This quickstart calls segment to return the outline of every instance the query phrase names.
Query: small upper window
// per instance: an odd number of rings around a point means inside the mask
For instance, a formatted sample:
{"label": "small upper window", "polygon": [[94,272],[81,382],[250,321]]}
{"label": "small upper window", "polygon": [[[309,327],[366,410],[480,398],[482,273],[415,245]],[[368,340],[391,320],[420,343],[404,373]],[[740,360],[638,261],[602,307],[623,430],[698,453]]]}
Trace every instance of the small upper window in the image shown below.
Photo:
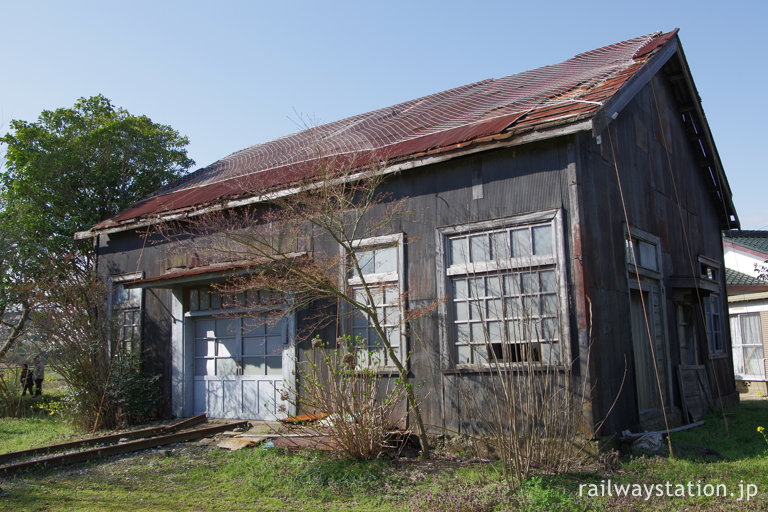
{"label": "small upper window", "polygon": [[705,259],[702,255],[699,259],[700,277],[712,281],[719,281],[720,274],[719,273],[719,266],[714,262],[710,262],[708,258]]}
{"label": "small upper window", "polygon": [[633,236],[627,238],[626,243],[627,262],[631,265],[635,265],[639,268],[643,268],[651,271],[658,272],[660,267],[659,266],[656,244]]}
{"label": "small upper window", "polygon": [[[398,250],[397,246],[386,246],[384,247],[379,247],[360,249],[355,252],[355,256],[361,272],[365,276],[376,276],[382,274],[396,273],[398,268]],[[351,269],[353,277],[359,275],[354,267]]]}
{"label": "small upper window", "polygon": [[211,286],[202,287],[188,288],[186,292],[186,303],[187,311],[196,312],[215,311],[236,308],[249,309],[257,307],[282,306],[284,302],[284,295],[267,290],[249,290],[244,292],[228,293]]}

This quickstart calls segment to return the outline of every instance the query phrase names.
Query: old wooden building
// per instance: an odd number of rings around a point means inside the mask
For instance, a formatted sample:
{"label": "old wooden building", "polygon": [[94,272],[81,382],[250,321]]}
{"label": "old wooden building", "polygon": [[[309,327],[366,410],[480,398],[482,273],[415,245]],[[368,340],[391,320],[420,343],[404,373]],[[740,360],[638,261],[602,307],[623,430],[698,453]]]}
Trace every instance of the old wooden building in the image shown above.
{"label": "old wooden building", "polygon": [[[118,215],[77,236],[93,239],[98,251],[98,272],[114,286],[112,310],[121,317],[126,335],[141,343],[147,369],[164,375],[166,413],[186,417],[206,410],[211,416],[265,418],[281,413],[279,386],[293,378],[295,365],[311,348],[298,336],[304,312],[293,312],[276,324],[250,328],[248,317],[216,315],[227,307],[211,287],[233,269],[173,257],[173,241],[148,242],[144,235],[162,220],[184,218],[207,208],[235,209],[263,202],[270,192],[289,193],[319,146],[325,156],[343,155],[352,162],[374,153],[386,159],[384,190],[405,200],[415,217],[400,220],[361,245],[377,252],[381,266],[370,270],[409,297],[399,308],[420,308],[440,298],[439,306],[392,336],[401,353],[413,352],[407,366],[414,382],[422,383],[424,418],[431,429],[461,429],[470,414],[458,389],[488,371],[488,358],[496,354],[512,372],[518,364],[534,360],[553,369],[573,368],[574,378],[586,382],[583,409],[588,424],[607,433],[638,425],[649,427],[682,422],[701,416],[707,404],[735,398],[720,231],[739,224],[723,170],[676,31],[646,35],[584,53],[560,63],[498,79],[485,80],[318,127],[239,151],[195,172]],[[528,325],[514,336],[511,331],[522,307]],[[330,242],[318,239],[304,248],[310,255]],[[365,325],[346,326],[348,335],[365,331]]]}

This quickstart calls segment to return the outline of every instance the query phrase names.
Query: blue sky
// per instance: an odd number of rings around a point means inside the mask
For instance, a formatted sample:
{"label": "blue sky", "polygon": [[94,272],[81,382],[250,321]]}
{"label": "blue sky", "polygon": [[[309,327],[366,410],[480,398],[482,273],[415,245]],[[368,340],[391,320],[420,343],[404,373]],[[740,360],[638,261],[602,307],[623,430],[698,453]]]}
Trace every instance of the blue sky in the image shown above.
{"label": "blue sky", "polygon": [[399,1],[376,2],[258,1],[80,1],[0,0],[0,131],[5,132],[11,119],[35,120],[41,110],[73,105],[77,98],[101,93],[134,114],[145,114],[157,122],[169,124],[190,138],[189,154],[201,167],[244,147],[300,130],[304,120],[311,124],[328,122],[486,78],[500,77],[563,60],[584,51],[659,30],[680,29],[680,37],[729,180],[744,229],[768,228],[768,201],[765,192],[768,103],[766,84],[768,1],[714,1],[573,2]]}

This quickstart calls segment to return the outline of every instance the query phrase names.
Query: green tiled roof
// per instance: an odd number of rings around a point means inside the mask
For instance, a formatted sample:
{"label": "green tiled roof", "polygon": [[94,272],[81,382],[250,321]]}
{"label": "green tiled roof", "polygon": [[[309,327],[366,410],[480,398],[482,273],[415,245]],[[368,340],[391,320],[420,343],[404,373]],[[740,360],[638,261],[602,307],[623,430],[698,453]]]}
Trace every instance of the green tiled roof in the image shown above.
{"label": "green tiled roof", "polygon": [[749,285],[764,286],[768,285],[768,282],[746,274],[737,271],[729,268],[725,269],[726,284],[729,286],[740,286]]}
{"label": "green tiled roof", "polygon": [[730,242],[755,250],[765,253],[768,258],[768,231],[760,230],[733,230],[723,232],[723,239]]}

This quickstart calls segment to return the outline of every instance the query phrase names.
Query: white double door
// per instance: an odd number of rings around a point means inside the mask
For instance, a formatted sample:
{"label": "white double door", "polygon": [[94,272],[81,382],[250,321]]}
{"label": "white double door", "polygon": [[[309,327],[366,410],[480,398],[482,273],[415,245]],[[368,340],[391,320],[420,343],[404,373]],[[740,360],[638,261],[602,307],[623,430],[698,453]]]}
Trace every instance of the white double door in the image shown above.
{"label": "white double door", "polygon": [[206,413],[209,417],[269,420],[286,416],[292,409],[289,398],[293,359],[291,337],[291,325],[287,316],[276,320],[263,315],[250,313],[237,316],[198,316],[189,318],[190,324],[188,332],[194,341],[192,349],[194,362],[193,393],[194,414]]}

